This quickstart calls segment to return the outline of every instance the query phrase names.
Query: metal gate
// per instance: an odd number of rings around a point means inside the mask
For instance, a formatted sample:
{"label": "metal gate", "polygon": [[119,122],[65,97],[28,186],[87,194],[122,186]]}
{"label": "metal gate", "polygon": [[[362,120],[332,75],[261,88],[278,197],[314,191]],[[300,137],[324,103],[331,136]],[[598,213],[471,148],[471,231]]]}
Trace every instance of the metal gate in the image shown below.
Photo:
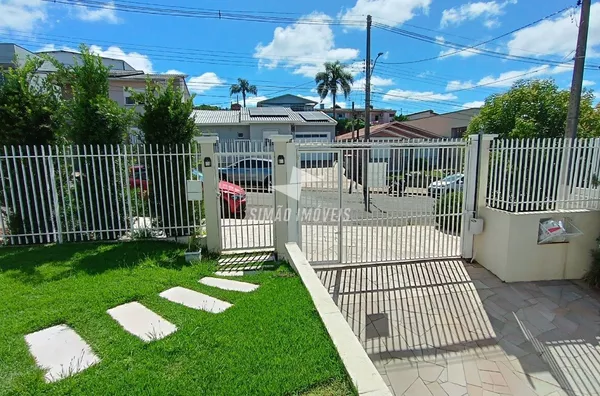
{"label": "metal gate", "polygon": [[391,141],[315,144],[298,144],[298,167],[302,169],[302,187],[299,208],[302,248],[311,263],[333,263],[352,264],[460,257],[465,207],[465,193],[467,189],[467,142],[462,140],[407,141]]}
{"label": "metal gate", "polygon": [[215,154],[215,162],[218,167],[217,177],[219,178],[219,199],[221,247],[221,251],[257,251],[274,249],[273,226],[274,228],[273,216],[275,201],[272,187],[273,173],[273,154],[272,145],[267,141],[239,141],[231,141],[219,142]]}

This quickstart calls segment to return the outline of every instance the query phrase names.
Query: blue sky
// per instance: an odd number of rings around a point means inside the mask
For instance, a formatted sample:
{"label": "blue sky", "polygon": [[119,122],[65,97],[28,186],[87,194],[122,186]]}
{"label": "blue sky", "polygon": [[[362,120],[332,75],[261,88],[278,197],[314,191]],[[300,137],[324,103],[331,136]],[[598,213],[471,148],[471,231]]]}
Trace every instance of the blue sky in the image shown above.
{"label": "blue sky", "polygon": [[[465,45],[472,45],[497,37],[576,4],[575,0],[503,0],[472,2],[461,0],[346,0],[293,2],[268,0],[206,0],[199,2],[188,0],[134,0],[80,0],[61,0],[57,3],[41,0],[0,0],[0,33],[2,42],[14,42],[32,50],[67,47],[74,48],[81,42],[91,45],[97,53],[128,60],[134,67],[154,72],[179,71],[189,75],[188,85],[197,96],[194,102],[227,106],[230,102],[228,88],[240,76],[258,86],[258,98],[251,98],[250,105],[261,99],[287,93],[316,98],[313,79],[325,60],[339,60],[348,66],[357,79],[349,99],[337,98],[342,107],[349,107],[353,100],[357,106],[364,107],[365,21],[367,14],[371,14],[375,25],[384,25],[433,38],[436,42],[425,42],[374,27],[372,33],[372,59],[379,51],[384,53],[377,63],[373,79],[373,105],[409,113],[429,109],[447,113],[480,104],[488,95],[505,90],[519,77],[552,77],[563,89],[570,86],[572,58],[576,40],[579,10],[573,7],[548,19],[477,48],[531,58],[528,63],[499,57],[489,57],[475,50],[458,51],[443,45],[449,42]],[[263,22],[143,14],[123,11],[122,6],[157,7],[156,3],[179,9],[198,8],[254,16]],[[593,70],[591,66],[600,64],[600,2],[592,5],[585,86],[592,89],[600,82],[600,69]],[[421,60],[444,55],[438,59],[405,64],[396,63]],[[203,11],[217,16],[218,11]],[[565,62],[558,65],[546,61]],[[264,22],[268,17],[276,21]]]}

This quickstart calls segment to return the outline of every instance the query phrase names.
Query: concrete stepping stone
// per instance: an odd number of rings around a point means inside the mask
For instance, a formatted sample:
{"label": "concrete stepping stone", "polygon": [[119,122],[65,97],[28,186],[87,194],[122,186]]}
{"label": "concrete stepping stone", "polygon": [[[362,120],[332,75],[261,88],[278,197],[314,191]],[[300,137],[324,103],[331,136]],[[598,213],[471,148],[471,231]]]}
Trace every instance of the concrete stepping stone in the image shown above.
{"label": "concrete stepping stone", "polygon": [[45,373],[44,377],[46,382],[54,382],[78,373],[99,362],[100,358],[94,353],[89,345],[72,329],[66,325],[62,324],[31,333],[25,336],[25,340],[28,345],[30,352],[35,359],[36,363]]}
{"label": "concrete stepping stone", "polygon": [[219,288],[225,290],[229,290],[243,292],[251,292],[255,290],[259,287],[258,285],[244,282],[225,279],[209,277],[205,277],[199,280],[200,283],[205,285]]}
{"label": "concrete stepping stone", "polygon": [[175,332],[178,328],[138,302],[130,302],[107,310],[107,313],[114,319],[128,332],[136,336],[142,340],[148,342],[161,339]]}
{"label": "concrete stepping stone", "polygon": [[202,310],[213,313],[220,313],[232,306],[232,304],[192,290],[181,287],[174,287],[159,294],[162,297],[170,301],[178,303],[193,309]]}

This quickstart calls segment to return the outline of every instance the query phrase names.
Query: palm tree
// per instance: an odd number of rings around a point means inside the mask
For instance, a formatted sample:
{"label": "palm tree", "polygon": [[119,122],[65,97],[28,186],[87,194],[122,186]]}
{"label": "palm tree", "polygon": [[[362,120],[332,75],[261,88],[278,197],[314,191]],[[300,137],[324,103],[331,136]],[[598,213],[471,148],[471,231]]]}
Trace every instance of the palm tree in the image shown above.
{"label": "palm tree", "polygon": [[347,71],[345,66],[338,61],[334,62],[328,62],[324,63],[325,71],[317,73],[315,77],[315,82],[317,85],[317,91],[322,101],[326,98],[328,94],[331,94],[333,107],[333,117],[335,120],[336,108],[336,102],[338,89],[341,89],[345,98],[347,99],[351,91],[351,85],[354,81],[351,73]]}
{"label": "palm tree", "polygon": [[246,107],[246,93],[250,93],[256,96],[257,94],[257,87],[254,85],[250,85],[247,79],[238,78],[238,83],[231,85],[230,90],[230,96],[241,93],[243,100],[243,106]]}

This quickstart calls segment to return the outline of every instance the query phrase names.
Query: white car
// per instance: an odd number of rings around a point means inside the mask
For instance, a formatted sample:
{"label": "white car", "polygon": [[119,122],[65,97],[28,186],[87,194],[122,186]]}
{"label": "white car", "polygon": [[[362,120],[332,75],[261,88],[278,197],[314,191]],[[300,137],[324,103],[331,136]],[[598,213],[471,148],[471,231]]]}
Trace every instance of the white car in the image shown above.
{"label": "white car", "polygon": [[462,191],[464,183],[464,174],[457,173],[447,176],[437,181],[431,183],[428,187],[428,194],[434,197],[445,194],[451,192],[455,192]]}

